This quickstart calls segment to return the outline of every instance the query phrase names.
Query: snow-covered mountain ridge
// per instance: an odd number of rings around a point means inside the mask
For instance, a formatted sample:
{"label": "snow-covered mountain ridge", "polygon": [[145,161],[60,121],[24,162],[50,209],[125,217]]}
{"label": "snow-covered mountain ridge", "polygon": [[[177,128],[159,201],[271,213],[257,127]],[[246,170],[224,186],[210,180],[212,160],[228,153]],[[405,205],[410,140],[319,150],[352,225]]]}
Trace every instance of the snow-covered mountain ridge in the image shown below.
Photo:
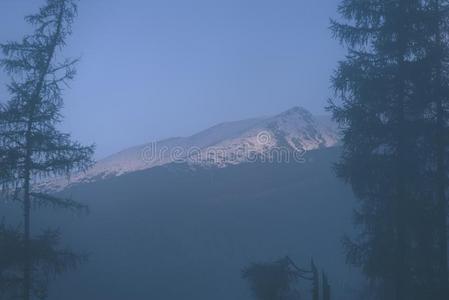
{"label": "snow-covered mountain ridge", "polygon": [[212,166],[221,167],[267,157],[273,159],[273,153],[277,154],[276,159],[301,159],[305,151],[334,146],[339,142],[337,130],[328,117],[316,117],[302,107],[295,107],[275,116],[249,119],[238,121],[222,123],[188,137],[172,138],[129,148],[99,161],[85,173],[74,174],[69,181],[65,179],[53,180],[39,187],[48,190],[61,190],[70,185],[95,181],[110,177],[147,169],[175,162],[185,162],[193,166]]}

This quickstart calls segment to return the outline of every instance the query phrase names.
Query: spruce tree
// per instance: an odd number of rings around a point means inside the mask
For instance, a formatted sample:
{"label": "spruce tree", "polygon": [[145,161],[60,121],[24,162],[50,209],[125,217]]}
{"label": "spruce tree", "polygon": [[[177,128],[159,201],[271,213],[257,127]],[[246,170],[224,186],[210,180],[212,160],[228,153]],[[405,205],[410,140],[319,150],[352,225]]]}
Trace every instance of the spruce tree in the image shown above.
{"label": "spruce tree", "polygon": [[[330,109],[343,131],[343,153],[341,161],[337,165],[337,174],[351,185],[361,204],[354,215],[358,233],[357,239],[345,241],[349,262],[361,267],[368,278],[383,287],[384,299],[418,299],[419,283],[428,279],[430,275],[419,272],[416,267],[420,263],[419,252],[424,248],[427,256],[430,252],[423,243],[419,244],[418,222],[428,217],[428,208],[433,206],[426,193],[429,186],[425,179],[428,144],[425,137],[428,105],[425,95],[426,76],[422,81],[423,71],[427,63],[422,49],[428,35],[424,31],[426,19],[425,2],[417,0],[343,0],[338,10],[347,23],[332,22],[333,35],[349,48],[346,60],[341,62],[333,78],[333,83],[338,100],[331,101]],[[433,236],[435,227],[431,224],[426,224],[424,236]],[[429,265],[434,267],[434,262],[430,260]]]}
{"label": "spruce tree", "polygon": [[[33,278],[31,286],[32,294],[39,299],[46,299],[48,292],[48,282],[54,276],[76,267],[86,259],[86,255],[79,255],[59,246],[60,240],[60,232],[52,230],[47,230],[35,237],[31,238],[29,243],[30,247],[31,260],[33,263]],[[23,233],[18,228],[8,227],[4,224],[0,224],[0,253],[2,254],[0,258],[0,299],[21,299],[23,294],[23,278],[22,273],[25,254],[23,243]]]}
{"label": "spruce tree", "polygon": [[440,294],[439,299],[449,299],[448,242],[448,213],[446,193],[448,189],[448,175],[449,131],[448,125],[449,123],[449,37],[447,33],[449,29],[449,2],[442,0],[427,0],[425,10],[426,15],[425,24],[425,30],[427,38],[423,47],[425,53],[427,74],[428,102],[428,112],[430,124],[429,145],[433,145],[430,150],[428,163],[431,167],[431,171],[429,175],[433,180],[432,190],[434,191],[435,205],[435,214],[437,226],[438,263]]}
{"label": "spruce tree", "polygon": [[22,299],[29,300],[33,286],[33,261],[31,227],[31,209],[34,204],[60,206],[68,208],[80,208],[80,205],[69,199],[63,199],[36,191],[32,184],[47,177],[57,175],[67,175],[74,170],[82,170],[90,165],[93,148],[84,146],[72,141],[69,135],[61,133],[57,127],[61,119],[60,111],[63,105],[62,90],[74,76],[76,59],[61,59],[59,52],[65,46],[67,37],[71,34],[72,24],[77,12],[75,0],[47,0],[45,5],[35,14],[26,17],[26,21],[34,27],[34,32],[18,42],[10,42],[0,45],[5,57],[0,60],[0,65],[11,77],[11,82],[8,86],[10,100],[0,108],[0,171],[1,189],[4,196],[10,197],[21,202],[23,210],[23,235],[24,257],[22,267],[23,276]]}

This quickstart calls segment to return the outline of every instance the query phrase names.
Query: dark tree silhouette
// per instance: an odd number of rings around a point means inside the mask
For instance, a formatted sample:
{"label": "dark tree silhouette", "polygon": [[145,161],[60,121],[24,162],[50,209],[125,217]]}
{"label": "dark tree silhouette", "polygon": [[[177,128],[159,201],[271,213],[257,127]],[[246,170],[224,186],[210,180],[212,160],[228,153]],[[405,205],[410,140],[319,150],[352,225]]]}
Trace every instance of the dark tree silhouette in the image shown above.
{"label": "dark tree silhouette", "polygon": [[242,277],[247,280],[256,299],[263,300],[279,300],[291,290],[291,285],[295,283],[299,278],[299,274],[297,271],[290,268],[290,261],[286,259],[282,259],[272,263],[253,263],[242,271]]}
{"label": "dark tree silhouette", "polygon": [[23,240],[24,244],[23,269],[23,299],[29,300],[32,289],[32,278],[33,264],[31,249],[32,243],[30,218],[32,203],[70,208],[81,208],[77,203],[67,199],[62,199],[34,191],[31,186],[33,182],[49,176],[67,174],[75,170],[83,170],[91,164],[92,147],[85,147],[71,140],[69,135],[59,132],[56,126],[61,120],[60,110],[63,104],[62,95],[63,87],[74,77],[76,60],[60,59],[58,53],[65,45],[66,38],[71,34],[71,26],[78,10],[74,0],[47,0],[46,4],[35,14],[26,17],[26,21],[35,28],[33,33],[24,37],[20,42],[11,42],[0,45],[4,58],[0,60],[0,65],[11,77],[11,82],[8,87],[11,98],[6,105],[0,106],[0,171],[3,196],[18,200],[23,204]]}
{"label": "dark tree silhouette", "polygon": [[[30,258],[34,273],[34,277],[31,283],[31,291],[39,299],[45,299],[47,296],[47,290],[48,282],[51,276],[58,275],[68,270],[76,267],[86,259],[86,256],[76,254],[67,249],[59,249],[60,235],[58,231],[48,230],[36,237],[30,239]],[[20,298],[23,282],[22,270],[26,252],[23,243],[23,234],[19,229],[0,224],[0,231],[0,299],[13,299]]]}
{"label": "dark tree silhouette", "polygon": [[345,239],[349,262],[361,267],[374,286],[382,287],[383,291],[378,291],[386,299],[447,299],[447,243],[447,201],[444,194],[447,189],[447,97],[446,77],[447,36],[442,34],[447,30],[447,2],[434,0],[423,1],[417,0],[343,0],[338,10],[347,23],[331,22],[334,35],[349,48],[346,60],[340,63],[333,79],[333,83],[339,103],[331,101],[330,109],[343,131],[343,153],[341,162],[337,166],[337,174],[351,185],[361,204],[355,215],[355,221],[360,233],[355,240]]}
{"label": "dark tree silhouette", "polygon": [[431,131],[428,142],[432,147],[429,152],[430,176],[433,180],[431,189],[434,193],[433,198],[436,198],[436,211],[435,215],[438,228],[437,233],[437,243],[439,250],[437,254],[439,275],[438,277],[441,299],[449,299],[449,293],[448,244],[448,213],[446,192],[449,184],[448,177],[449,122],[449,37],[447,33],[449,30],[449,2],[442,0],[430,0],[426,2],[425,11],[426,16],[424,24],[425,24],[426,40],[424,45],[425,53],[425,73],[428,77],[424,81],[427,85],[425,86],[429,105],[429,115]]}
{"label": "dark tree silhouette", "polygon": [[[247,280],[256,299],[263,300],[301,299],[298,287],[293,286],[301,279],[311,283],[311,296],[313,300],[320,300],[320,274],[313,260],[311,261],[310,270],[305,270],[298,267],[291,258],[287,256],[272,263],[254,263],[243,270],[242,277]],[[322,273],[323,279],[322,288],[323,296],[323,300],[330,300],[330,287],[326,275]]]}
{"label": "dark tree silhouette", "polygon": [[0,226],[0,295],[0,299],[5,299],[9,298],[11,299],[18,298],[23,283],[22,278],[21,269],[23,265],[23,242],[22,236],[19,230],[14,228],[8,228],[3,222]]}
{"label": "dark tree silhouette", "polygon": [[323,300],[330,300],[331,298],[331,290],[327,275],[326,274],[323,270],[322,273],[322,288]]}
{"label": "dark tree silhouette", "polygon": [[87,260],[87,255],[74,253],[69,248],[60,248],[60,231],[47,229],[37,236],[30,238],[28,245],[29,249],[25,249],[24,238],[24,234],[21,226],[13,227],[0,223],[0,299],[23,299],[24,276],[23,271],[24,262],[29,259],[33,274],[30,284],[30,293],[40,299],[46,299],[48,286],[50,279],[67,271],[74,269],[79,265]]}
{"label": "dark tree silhouette", "polygon": [[320,300],[320,290],[319,273],[317,268],[313,260],[311,261],[312,285],[312,300]]}

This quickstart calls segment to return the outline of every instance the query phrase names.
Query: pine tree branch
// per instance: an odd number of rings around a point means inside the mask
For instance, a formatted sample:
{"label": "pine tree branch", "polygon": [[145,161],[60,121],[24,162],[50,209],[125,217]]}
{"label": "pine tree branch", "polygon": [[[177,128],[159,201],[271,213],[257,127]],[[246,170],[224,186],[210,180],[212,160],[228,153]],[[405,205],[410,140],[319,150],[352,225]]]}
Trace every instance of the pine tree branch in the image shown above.
{"label": "pine tree branch", "polygon": [[38,193],[34,192],[30,195],[37,200],[39,206],[45,207],[49,206],[53,208],[58,208],[67,209],[76,212],[83,212],[88,213],[89,210],[87,205],[81,204],[69,198],[65,198],[59,197],[53,195],[42,193]]}

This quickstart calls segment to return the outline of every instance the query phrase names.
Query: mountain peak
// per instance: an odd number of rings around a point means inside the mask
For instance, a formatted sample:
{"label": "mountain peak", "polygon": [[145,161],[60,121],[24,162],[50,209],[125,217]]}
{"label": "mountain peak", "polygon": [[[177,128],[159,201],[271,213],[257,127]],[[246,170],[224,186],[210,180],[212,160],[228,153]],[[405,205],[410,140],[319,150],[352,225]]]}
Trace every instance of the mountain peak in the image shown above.
{"label": "mountain peak", "polygon": [[[250,155],[253,160],[255,155],[262,156],[282,147],[286,147],[291,151],[306,151],[326,147],[331,147],[337,144],[338,136],[335,130],[319,118],[315,117],[303,107],[297,106],[272,117],[265,117],[222,123],[188,137],[162,140],[126,149],[101,160],[86,173],[72,175],[72,184],[95,181],[105,178],[124,174],[176,162],[183,162],[196,165],[222,167],[249,161]],[[49,183],[46,188],[60,190],[67,186],[67,181],[60,180]]]}
{"label": "mountain peak", "polygon": [[311,114],[308,110],[301,106],[295,106],[281,113],[280,115],[289,115],[296,114],[303,115],[303,114],[307,115],[311,115]]}
{"label": "mountain peak", "polygon": [[308,110],[300,106],[295,106],[277,115],[277,118],[296,119],[300,119],[304,121],[309,123],[313,121],[314,117]]}

